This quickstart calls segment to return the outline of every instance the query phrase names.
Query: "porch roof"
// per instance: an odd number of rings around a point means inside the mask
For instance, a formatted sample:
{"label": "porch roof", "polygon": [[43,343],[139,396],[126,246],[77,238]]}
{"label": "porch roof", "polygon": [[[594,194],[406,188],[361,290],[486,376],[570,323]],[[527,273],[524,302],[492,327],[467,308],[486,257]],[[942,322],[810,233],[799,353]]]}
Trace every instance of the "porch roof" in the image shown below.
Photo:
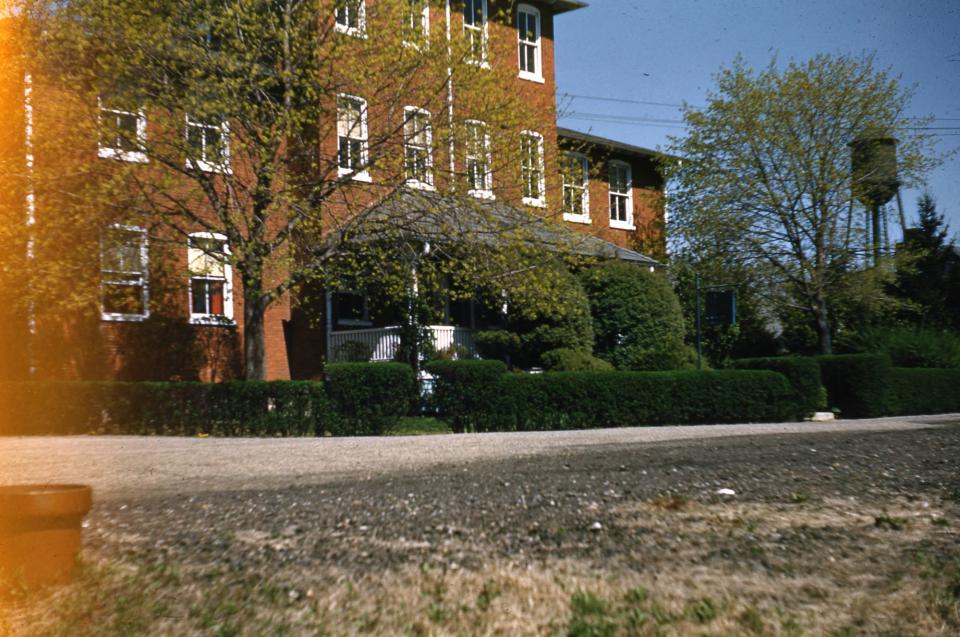
{"label": "porch roof", "polygon": [[560,222],[518,208],[504,202],[403,188],[397,191],[366,212],[366,222],[373,224],[369,231],[359,230],[358,235],[372,237],[380,234],[371,228],[381,224],[388,225],[389,232],[425,241],[440,242],[460,237],[479,242],[493,244],[508,240],[533,241],[556,251],[591,257],[617,259],[650,267],[663,267],[661,263],[638,252],[617,245],[596,236],[573,231]]}

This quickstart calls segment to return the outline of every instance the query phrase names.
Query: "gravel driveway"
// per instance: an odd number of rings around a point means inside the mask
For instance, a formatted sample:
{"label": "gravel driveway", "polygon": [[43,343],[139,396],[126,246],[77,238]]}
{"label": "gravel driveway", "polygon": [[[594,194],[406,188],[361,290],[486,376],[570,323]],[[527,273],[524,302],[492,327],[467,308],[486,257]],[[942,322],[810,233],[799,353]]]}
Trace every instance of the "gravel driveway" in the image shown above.
{"label": "gravel driveway", "polygon": [[7,624],[13,634],[126,635],[551,635],[568,637],[630,635],[957,635],[960,624],[960,415],[814,424],[750,425],[377,439],[238,440],[135,438],[8,439],[0,441],[1,482],[53,479],[91,482],[98,500],[87,522],[84,557],[89,567],[76,586],[22,603]]}

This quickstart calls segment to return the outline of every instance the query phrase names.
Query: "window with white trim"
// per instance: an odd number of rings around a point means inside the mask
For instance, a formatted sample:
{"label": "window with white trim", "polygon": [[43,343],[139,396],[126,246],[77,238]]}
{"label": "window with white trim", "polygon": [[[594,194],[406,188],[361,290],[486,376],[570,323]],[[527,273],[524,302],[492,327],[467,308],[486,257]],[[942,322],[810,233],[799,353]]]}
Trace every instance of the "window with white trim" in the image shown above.
{"label": "window with white trim", "polygon": [[405,10],[403,21],[403,39],[404,43],[418,47],[422,46],[428,41],[429,33],[429,4],[427,0],[407,0]]}
{"label": "window with white trim", "polygon": [[539,133],[532,131],[523,131],[521,135],[521,176],[523,196],[523,203],[528,205],[542,207],[546,205],[544,173],[544,153],[543,136]]}
{"label": "window with white trim", "polygon": [[99,130],[98,151],[98,157],[104,158],[143,163],[148,161],[145,149],[146,143],[147,125],[146,114],[142,109],[134,110],[128,110],[98,99],[99,112],[98,117]]}
{"label": "window with white trim", "polygon": [[580,223],[590,223],[589,202],[589,163],[587,158],[584,154],[570,152],[564,156],[561,172],[563,180],[563,214],[565,220]]}
{"label": "window with white trim", "polygon": [[625,229],[633,229],[632,181],[630,164],[619,161],[609,161],[608,166],[610,210],[610,226]]}
{"label": "window with white trim", "polygon": [[363,36],[365,33],[365,4],[364,0],[337,0],[336,13],[336,31],[355,36]]}
{"label": "window with white trim", "polygon": [[230,173],[229,135],[228,123],[212,124],[193,119],[187,114],[185,132],[188,152],[187,161],[188,168],[209,172]]}
{"label": "window with white trim", "polygon": [[337,99],[338,159],[338,171],[341,176],[352,174],[354,179],[362,181],[371,181],[367,168],[368,154],[367,104],[363,98],[342,94]]}
{"label": "window with white trim", "polygon": [[114,225],[107,228],[101,236],[101,319],[112,321],[142,321],[149,317],[148,262],[147,232],[142,228],[132,226]]}
{"label": "window with white trim", "polygon": [[190,305],[190,319],[192,323],[209,324],[232,324],[234,318],[232,291],[232,269],[227,260],[230,253],[225,236],[217,233],[202,232],[191,234],[188,239],[188,258]]}
{"label": "window with white trim", "polygon": [[527,4],[522,4],[518,6],[517,15],[518,45],[519,63],[519,77],[539,82],[543,82],[541,58],[541,20],[539,10]]}
{"label": "window with white trim", "polygon": [[464,33],[467,45],[466,60],[471,63],[482,64],[487,64],[488,32],[488,11],[487,0],[464,0]]}
{"label": "window with white trim", "polygon": [[432,150],[432,137],[431,114],[427,111],[414,107],[405,107],[404,134],[404,162],[407,185],[417,188],[428,189],[433,189]]}
{"label": "window with white trim", "polygon": [[465,162],[469,194],[482,198],[493,198],[490,144],[489,134],[485,123],[477,120],[470,120],[465,123]]}

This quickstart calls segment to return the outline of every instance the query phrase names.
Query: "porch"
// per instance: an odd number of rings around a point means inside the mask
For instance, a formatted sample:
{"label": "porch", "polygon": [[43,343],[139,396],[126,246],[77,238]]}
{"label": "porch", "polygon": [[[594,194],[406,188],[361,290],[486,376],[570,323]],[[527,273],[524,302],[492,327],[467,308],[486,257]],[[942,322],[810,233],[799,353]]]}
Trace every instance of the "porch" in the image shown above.
{"label": "porch", "polygon": [[[333,331],[328,333],[329,362],[341,362],[358,359],[360,354],[369,355],[368,360],[375,362],[394,360],[397,349],[400,343],[400,328],[395,326]],[[474,329],[449,325],[433,325],[429,327],[435,351],[444,351],[453,347],[469,356],[476,356],[476,349],[473,337]]]}

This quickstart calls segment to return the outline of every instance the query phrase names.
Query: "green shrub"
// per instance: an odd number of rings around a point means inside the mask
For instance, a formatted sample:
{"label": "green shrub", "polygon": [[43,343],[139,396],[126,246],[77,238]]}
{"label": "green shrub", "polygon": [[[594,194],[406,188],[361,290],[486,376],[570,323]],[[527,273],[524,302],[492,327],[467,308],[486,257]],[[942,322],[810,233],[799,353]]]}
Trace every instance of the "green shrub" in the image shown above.
{"label": "green shrub", "polygon": [[893,368],[891,380],[898,415],[930,414],[960,412],[960,369],[937,369]]}
{"label": "green shrub", "polygon": [[911,326],[890,327],[866,329],[846,339],[841,345],[853,352],[885,354],[889,356],[894,366],[916,368],[960,368],[960,334],[941,330]]}
{"label": "green shrub", "polygon": [[477,332],[474,336],[474,341],[478,352],[482,358],[491,360],[510,361],[516,354],[520,347],[520,339],[518,334],[506,330],[499,329]]}
{"label": "green shrub", "polygon": [[219,384],[187,382],[29,382],[0,384],[0,435],[23,435],[104,433],[131,435],[195,435],[200,433],[228,436],[290,436],[319,435],[335,426],[336,418],[331,410],[322,384],[310,382],[237,382]]}
{"label": "green shrub", "polygon": [[549,372],[541,374],[508,374],[501,376],[487,403],[477,410],[478,429],[531,431],[676,424],[719,423],[758,421],[780,421],[791,413],[793,393],[783,375],[763,370],[725,370],[705,372],[688,371],[672,372]]}
{"label": "green shrub", "polygon": [[434,376],[433,404],[437,409],[440,418],[449,423],[455,432],[460,433],[469,430],[481,430],[489,428],[488,421],[497,417],[496,411],[498,380],[508,371],[506,366],[502,361],[479,360],[460,360],[456,361],[432,361],[426,364],[426,370]]}
{"label": "green shrub", "polygon": [[662,370],[692,368],[694,360],[689,347],[684,344],[684,321],[678,299],[664,276],[634,265],[618,261],[611,261],[584,272],[582,279],[589,302],[594,325],[596,354],[623,370]]}
{"label": "green shrub", "polygon": [[891,362],[888,356],[881,354],[850,354],[842,355],[819,356],[815,358],[820,366],[822,382],[827,391],[828,403],[831,408],[839,409],[842,416],[848,418],[876,417],[893,414],[896,408],[896,404],[891,385]]}
{"label": "green shrub", "polygon": [[327,392],[333,407],[339,416],[337,435],[381,435],[384,430],[396,426],[401,417],[408,415],[415,403],[418,395],[418,384],[414,371],[410,366],[400,363],[342,363],[328,365],[326,369],[326,382]]}
{"label": "green shrub", "polygon": [[735,360],[732,364],[735,369],[764,369],[784,374],[794,391],[794,400],[796,407],[793,416],[799,419],[826,407],[827,398],[825,389],[822,385],[820,367],[814,358],[790,356],[792,357],[751,358]]}
{"label": "green shrub", "polygon": [[613,371],[613,366],[608,362],[594,356],[587,352],[565,348],[558,348],[544,353],[541,358],[544,368],[550,371]]}

